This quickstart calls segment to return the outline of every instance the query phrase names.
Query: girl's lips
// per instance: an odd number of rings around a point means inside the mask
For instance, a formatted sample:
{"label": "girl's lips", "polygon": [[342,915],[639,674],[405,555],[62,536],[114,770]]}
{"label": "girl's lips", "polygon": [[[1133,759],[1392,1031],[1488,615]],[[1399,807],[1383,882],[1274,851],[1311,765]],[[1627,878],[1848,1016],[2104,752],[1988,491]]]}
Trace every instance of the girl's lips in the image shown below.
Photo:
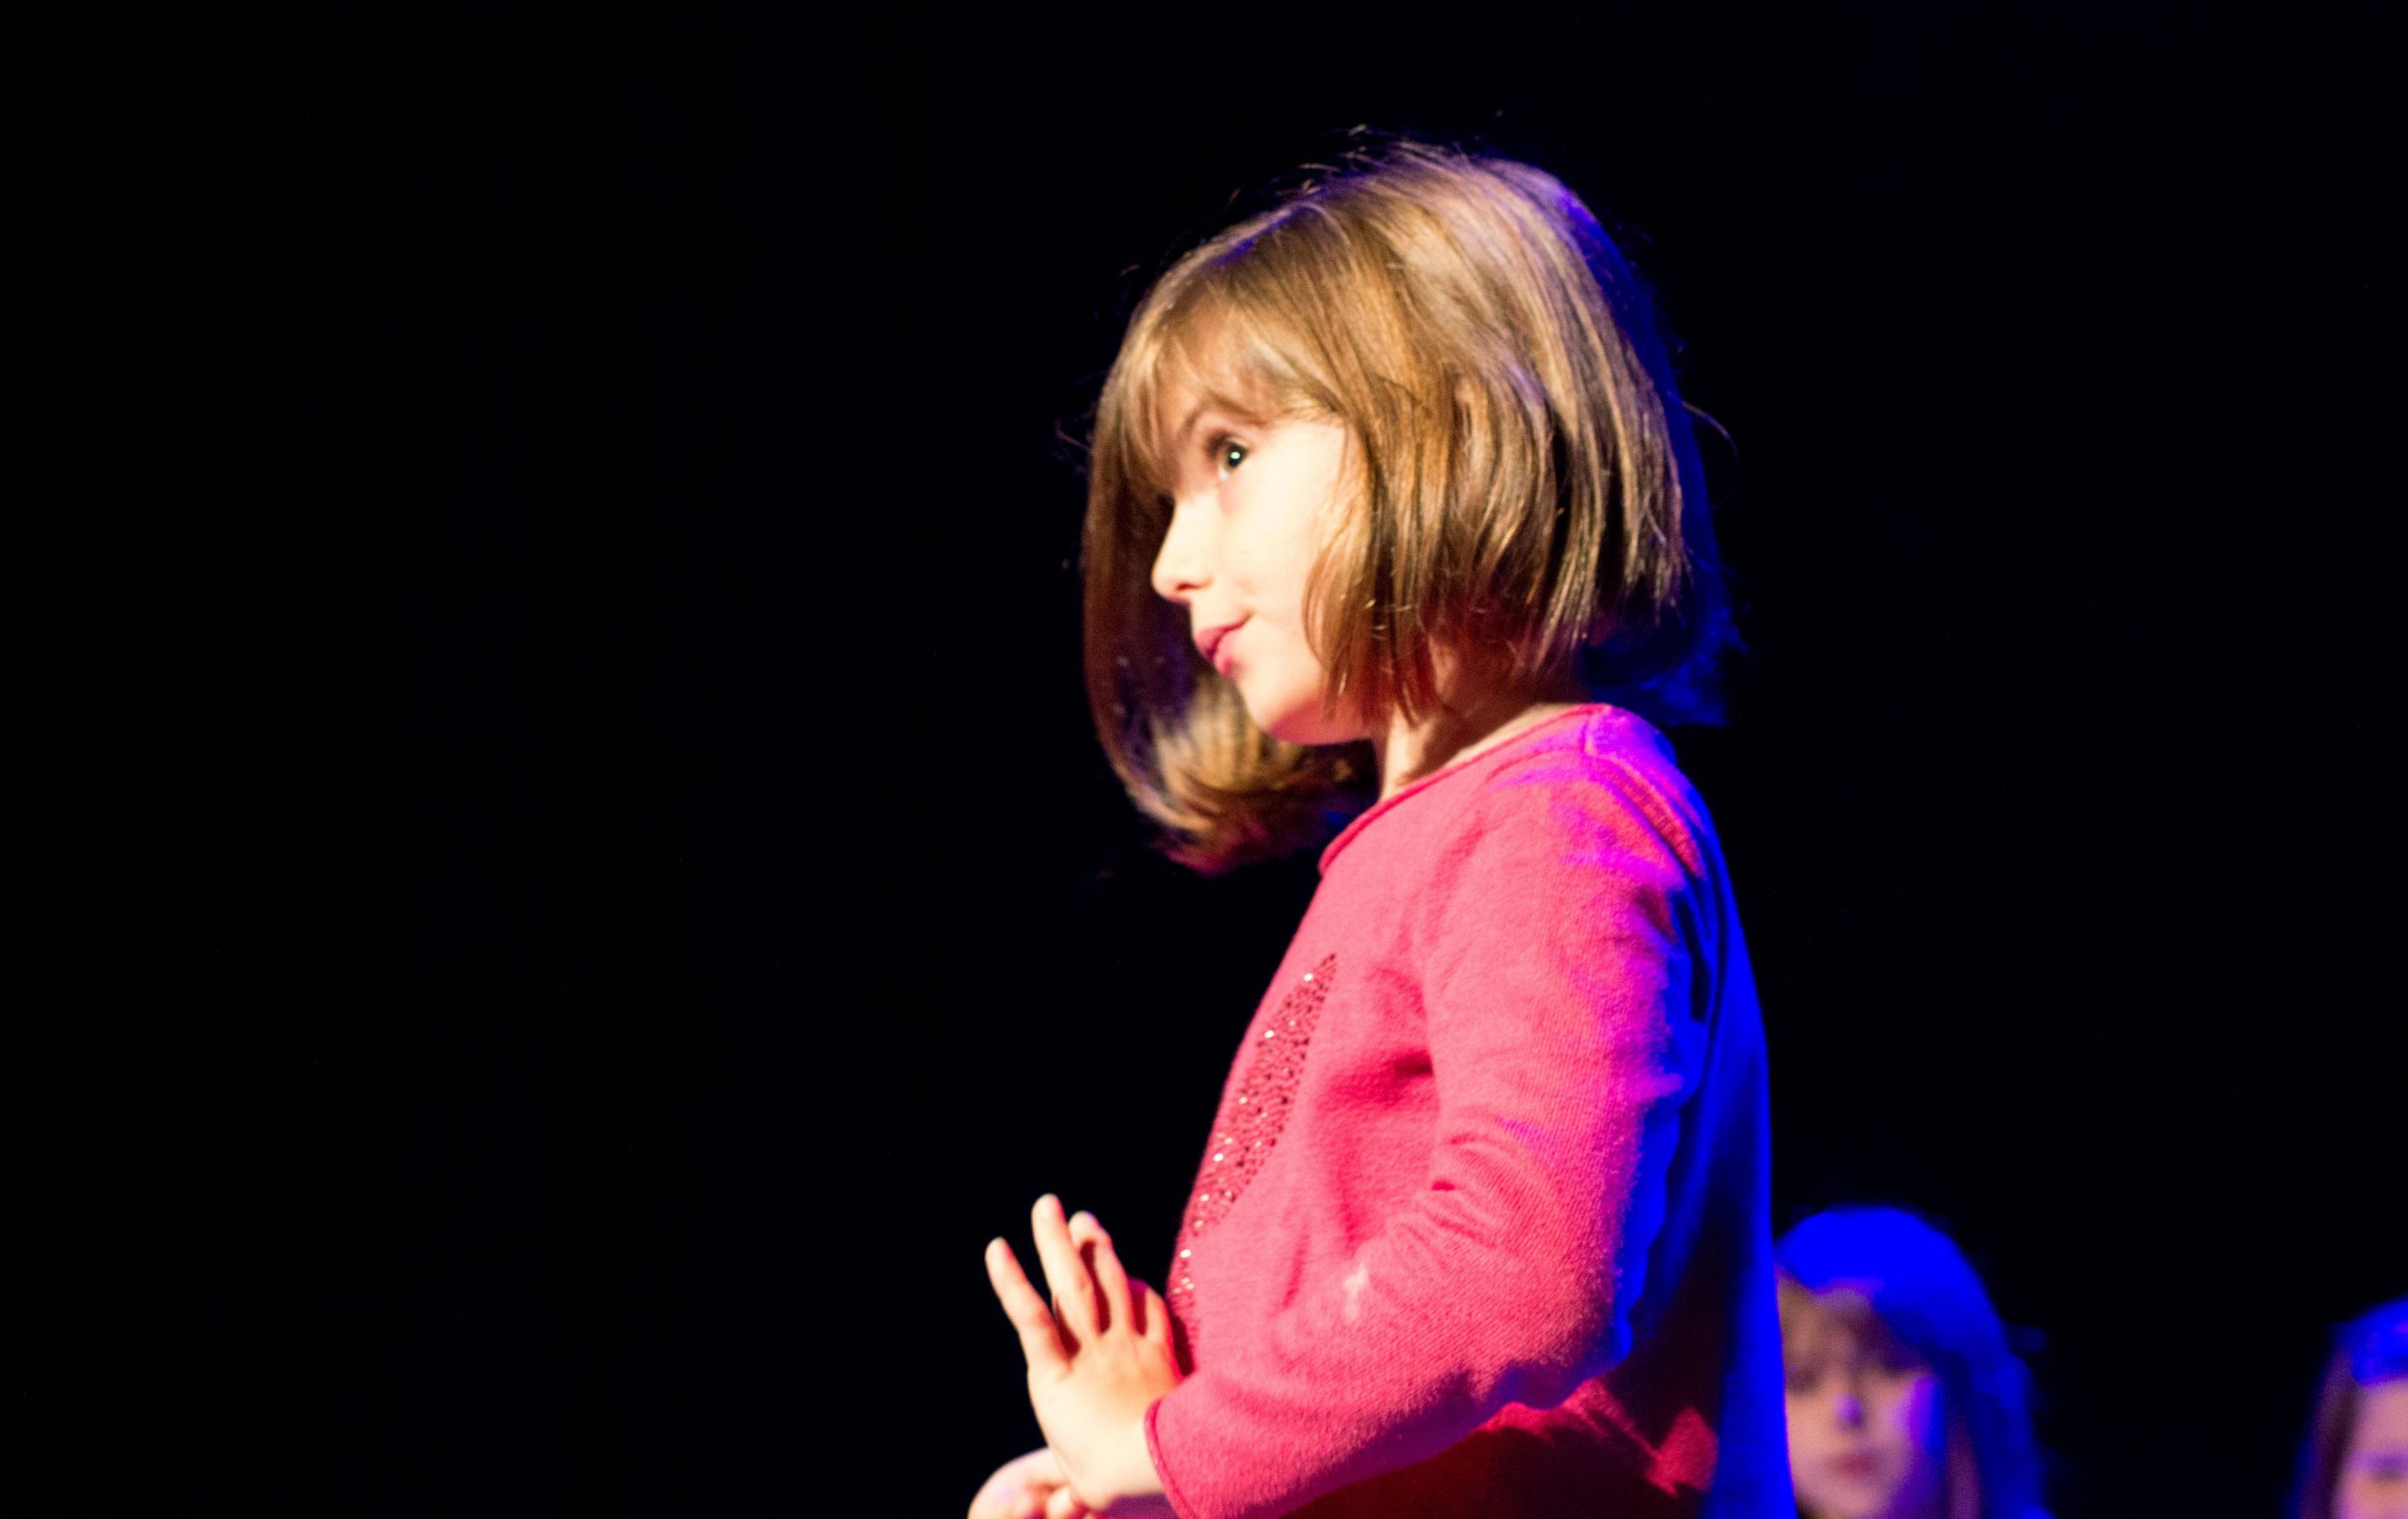
{"label": "girl's lips", "polygon": [[1878,1459],[1873,1452],[1856,1452],[1827,1459],[1827,1465],[1836,1475],[1855,1480],[1866,1479],[1877,1474],[1879,1466]]}
{"label": "girl's lips", "polygon": [[1228,638],[1241,624],[1231,624],[1207,628],[1197,633],[1195,641],[1200,654],[1220,673],[1226,677],[1228,672]]}

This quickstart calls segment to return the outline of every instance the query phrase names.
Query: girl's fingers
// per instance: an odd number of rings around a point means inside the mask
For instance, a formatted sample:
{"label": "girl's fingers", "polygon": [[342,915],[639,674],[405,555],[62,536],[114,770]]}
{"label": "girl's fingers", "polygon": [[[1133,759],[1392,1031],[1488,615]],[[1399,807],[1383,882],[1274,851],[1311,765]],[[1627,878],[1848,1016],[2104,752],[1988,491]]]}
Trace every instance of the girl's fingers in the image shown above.
{"label": "girl's fingers", "polygon": [[997,1473],[974,1496],[968,1511],[968,1519],[1038,1519],[1042,1511],[1043,1497],[1029,1485]]}
{"label": "girl's fingers", "polygon": [[1171,1326],[1166,1303],[1160,1293],[1141,1280],[1132,1280],[1136,1332],[1143,1339],[1167,1351],[1171,1342]]}
{"label": "girl's fingers", "polygon": [[1018,1332],[1031,1369],[1056,1369],[1068,1362],[1056,1324],[1042,1297],[1035,1290],[1006,1242],[999,1237],[989,1243],[985,1259],[991,1285],[1007,1317]]}
{"label": "girl's fingers", "polygon": [[1005,1464],[990,1477],[973,1499],[967,1519],[1042,1519],[1051,1495],[1063,1486],[1065,1479],[1051,1448],[1041,1448]]}
{"label": "girl's fingers", "polygon": [[1032,1211],[1032,1224],[1037,1248],[1062,1325],[1074,1344],[1091,1338],[1100,1327],[1094,1282],[1073,1243],[1059,1198],[1049,1194],[1039,1198]]}
{"label": "girl's fingers", "polygon": [[1117,1258],[1110,1238],[1093,1215],[1083,1211],[1070,1221],[1070,1234],[1100,1290],[1105,1329],[1129,1325],[1135,1312],[1130,1296],[1130,1282],[1122,1263]]}
{"label": "girl's fingers", "polygon": [[1055,1489],[1045,1504],[1044,1519],[1085,1519],[1092,1512],[1067,1484]]}

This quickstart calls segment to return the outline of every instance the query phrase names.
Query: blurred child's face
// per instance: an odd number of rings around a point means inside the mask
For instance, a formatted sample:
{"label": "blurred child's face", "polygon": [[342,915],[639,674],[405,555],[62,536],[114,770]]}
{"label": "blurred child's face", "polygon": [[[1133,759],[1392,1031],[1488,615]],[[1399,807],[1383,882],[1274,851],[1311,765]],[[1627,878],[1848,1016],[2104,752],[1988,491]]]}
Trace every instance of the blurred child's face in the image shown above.
{"label": "blurred child's face", "polygon": [[1803,1305],[1783,1316],[1787,1428],[1793,1481],[1800,1508],[1820,1519],[1937,1519],[1942,1508],[1944,1448],[1937,1377],[1909,1349],[1895,1343],[1871,1344],[1843,1319]]}
{"label": "blurred child's face", "polygon": [[2356,1412],[2335,1495],[2334,1519],[2408,1519],[2408,1376],[2375,1383],[2359,1389]]}
{"label": "blurred child's face", "polygon": [[1173,392],[1165,411],[1178,428],[1171,440],[1173,515],[1150,577],[1157,593],[1187,609],[1197,648],[1236,687],[1254,723],[1273,736],[1299,744],[1333,744],[1366,737],[1368,727],[1346,708],[1324,715],[1327,672],[1305,633],[1306,582],[1336,520],[1348,455],[1349,433],[1339,424],[1307,419],[1266,421],[1198,405],[1194,396]]}

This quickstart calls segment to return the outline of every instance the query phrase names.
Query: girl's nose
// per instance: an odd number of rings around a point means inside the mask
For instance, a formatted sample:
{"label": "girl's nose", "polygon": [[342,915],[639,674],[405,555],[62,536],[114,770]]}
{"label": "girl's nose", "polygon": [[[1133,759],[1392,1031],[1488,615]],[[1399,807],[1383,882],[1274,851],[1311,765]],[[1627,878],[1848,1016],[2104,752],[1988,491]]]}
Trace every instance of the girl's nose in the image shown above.
{"label": "girl's nose", "polygon": [[1204,514],[1174,506],[1167,530],[1151,569],[1150,583],[1155,592],[1166,600],[1183,604],[1210,581],[1208,545],[1203,542]]}
{"label": "girl's nose", "polygon": [[1854,1392],[1843,1392],[1834,1403],[1834,1416],[1844,1427],[1854,1428],[1861,1426],[1864,1421],[1864,1412],[1862,1402]]}

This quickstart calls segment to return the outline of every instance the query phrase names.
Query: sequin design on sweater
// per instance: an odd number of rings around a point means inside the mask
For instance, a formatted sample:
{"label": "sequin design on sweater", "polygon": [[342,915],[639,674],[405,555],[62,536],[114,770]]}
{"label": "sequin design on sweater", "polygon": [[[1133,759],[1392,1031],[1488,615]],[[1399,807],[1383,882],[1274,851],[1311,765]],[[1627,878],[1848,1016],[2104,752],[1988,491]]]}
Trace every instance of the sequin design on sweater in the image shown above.
{"label": "sequin design on sweater", "polygon": [[1219,1116],[1180,1228],[1166,1300],[1193,1354],[1198,1332],[1189,1264],[1195,1244],[1229,1211],[1246,1185],[1269,1157],[1293,1103],[1317,1015],[1332,985],[1336,957],[1331,954],[1300,978],[1253,1039],[1244,1078]]}

